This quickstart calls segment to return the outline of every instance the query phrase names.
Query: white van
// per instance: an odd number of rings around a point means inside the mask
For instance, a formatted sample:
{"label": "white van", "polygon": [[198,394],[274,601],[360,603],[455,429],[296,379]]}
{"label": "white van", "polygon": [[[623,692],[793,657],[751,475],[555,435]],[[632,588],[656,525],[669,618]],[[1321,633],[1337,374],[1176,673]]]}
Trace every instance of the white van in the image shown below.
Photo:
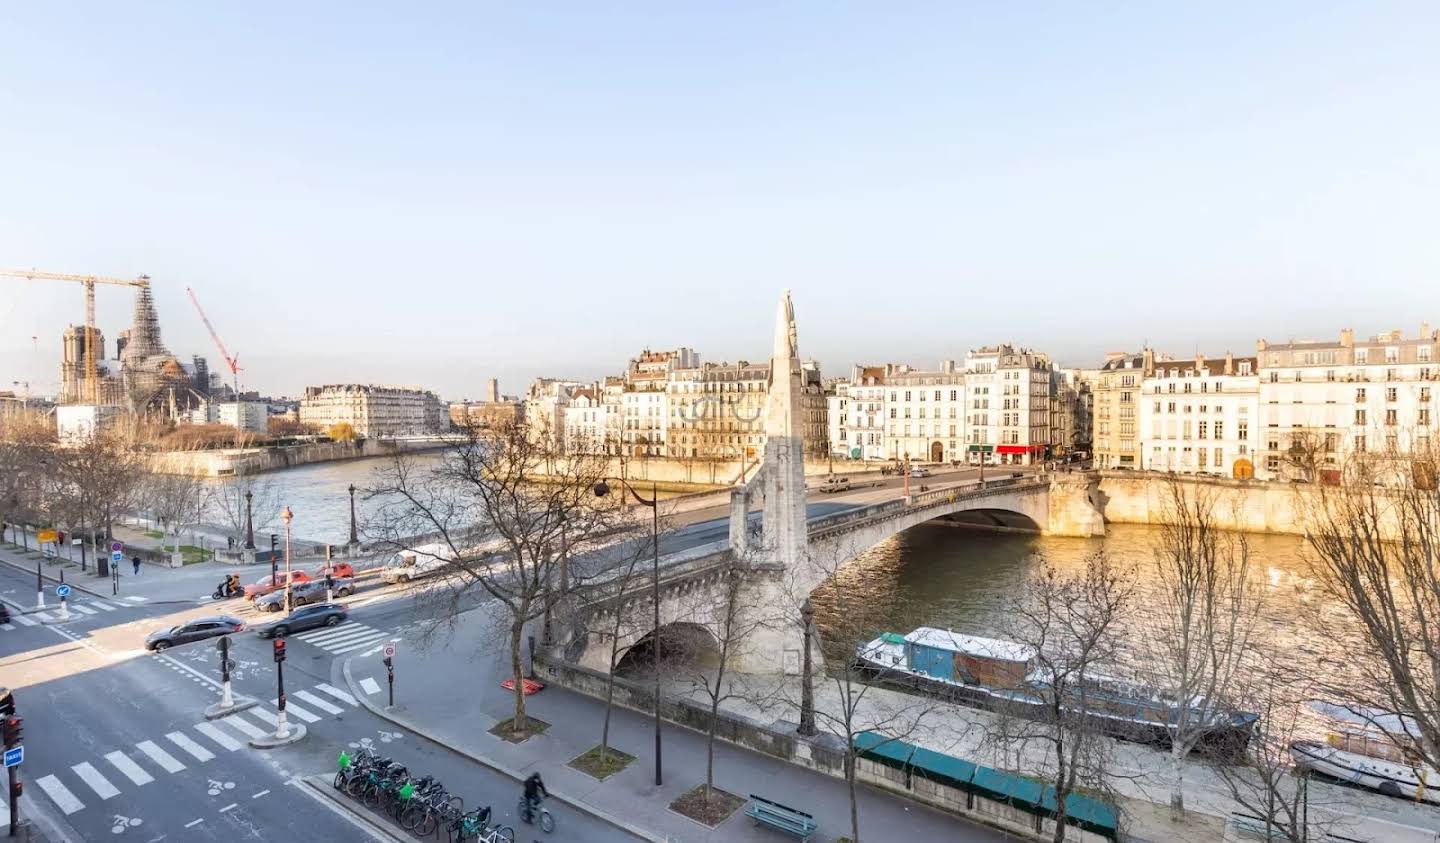
{"label": "white van", "polygon": [[444,546],[440,544],[432,544],[404,550],[396,554],[386,563],[381,572],[381,579],[390,584],[415,580],[437,572],[448,563],[443,559]]}

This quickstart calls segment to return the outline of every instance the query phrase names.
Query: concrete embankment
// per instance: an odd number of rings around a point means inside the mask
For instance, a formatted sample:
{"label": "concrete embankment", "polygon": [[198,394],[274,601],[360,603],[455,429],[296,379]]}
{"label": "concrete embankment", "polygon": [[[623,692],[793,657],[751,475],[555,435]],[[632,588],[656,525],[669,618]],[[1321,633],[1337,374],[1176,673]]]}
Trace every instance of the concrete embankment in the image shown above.
{"label": "concrete embankment", "polygon": [[1335,495],[1339,489],[1305,484],[1190,476],[1172,476],[1161,473],[1126,471],[1095,472],[1098,482],[1093,493],[1093,502],[1108,523],[1154,525],[1163,524],[1171,507],[1171,483],[1176,482],[1190,496],[1199,495],[1211,502],[1215,526],[1221,529],[1245,532],[1304,535],[1307,523],[1320,505],[1325,491]]}
{"label": "concrete embankment", "polygon": [[446,446],[442,440],[426,438],[414,440],[388,440],[368,439],[357,442],[324,442],[272,447],[168,452],[155,454],[150,457],[151,469],[158,473],[185,474],[206,477],[223,477],[277,470],[303,465],[344,460],[388,456],[400,452],[415,452],[441,449]]}

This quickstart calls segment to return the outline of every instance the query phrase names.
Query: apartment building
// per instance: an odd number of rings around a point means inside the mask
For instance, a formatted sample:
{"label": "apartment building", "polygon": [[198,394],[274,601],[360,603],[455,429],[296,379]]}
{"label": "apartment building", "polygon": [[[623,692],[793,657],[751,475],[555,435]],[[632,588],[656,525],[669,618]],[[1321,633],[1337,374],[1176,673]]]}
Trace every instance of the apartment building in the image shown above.
{"label": "apartment building", "polygon": [[965,373],[957,368],[953,360],[942,361],[939,370],[925,371],[903,366],[892,367],[885,376],[885,452],[888,459],[938,462],[964,459]]}
{"label": "apartment building", "polygon": [[1103,469],[1140,469],[1142,462],[1140,456],[1138,400],[1144,380],[1154,373],[1155,353],[1148,348],[1137,354],[1123,352],[1110,354],[1098,371],[1092,387],[1094,412],[1093,427],[1094,466]]}
{"label": "apartment building", "polygon": [[299,409],[299,421],[322,430],[343,423],[351,425],[358,435],[373,438],[384,438],[438,433],[445,427],[446,409],[433,392],[413,388],[360,384],[338,384],[306,387]]}
{"label": "apartment building", "polygon": [[1156,362],[1152,375],[1144,380],[1139,404],[1141,469],[1248,479],[1254,475],[1254,456],[1259,440],[1260,377],[1256,358],[1235,358],[1228,353],[1223,359],[1208,359],[1200,355],[1192,360]]}

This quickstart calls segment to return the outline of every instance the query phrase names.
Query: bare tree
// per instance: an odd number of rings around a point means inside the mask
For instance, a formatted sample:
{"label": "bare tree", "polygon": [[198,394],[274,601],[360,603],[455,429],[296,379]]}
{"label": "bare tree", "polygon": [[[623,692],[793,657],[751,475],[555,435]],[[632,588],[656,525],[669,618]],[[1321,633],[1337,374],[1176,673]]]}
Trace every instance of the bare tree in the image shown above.
{"label": "bare tree", "polygon": [[1327,619],[1332,628],[1348,629],[1354,635],[1343,670],[1326,679],[1325,696],[1342,704],[1431,767],[1440,767],[1440,614],[1440,490],[1435,481],[1440,462],[1434,445],[1417,439],[1415,448],[1404,453],[1359,453],[1352,457],[1340,486],[1316,485],[1297,508],[1304,512],[1309,570],[1320,592],[1331,599],[1335,615]]}
{"label": "bare tree", "polygon": [[148,477],[141,490],[145,507],[160,526],[172,536],[171,549],[173,553],[180,554],[181,533],[200,522],[208,508],[212,488],[199,476],[187,474],[165,474],[155,473]]}
{"label": "bare tree", "polygon": [[1044,746],[1044,771],[1055,794],[1055,843],[1063,841],[1067,831],[1067,797],[1080,790],[1110,792],[1113,742],[1096,720],[1105,707],[1099,690],[1107,668],[1117,664],[1122,627],[1133,596],[1133,581],[1119,570],[1102,552],[1089,557],[1082,572],[1066,577],[1047,562],[1005,609],[1004,633],[1030,653],[1031,675],[1012,700],[1019,716],[1030,722],[1010,738]]}
{"label": "bare tree", "polygon": [[[246,532],[247,511],[253,518],[253,531],[259,533],[269,529],[279,516],[282,509],[283,486],[269,477],[242,472],[238,472],[213,488],[212,509],[221,518],[228,533],[235,539],[238,547],[242,542]],[[247,507],[247,493],[251,496]]]}
{"label": "bare tree", "polygon": [[[0,416],[0,524],[15,523],[33,518],[42,505],[41,461],[50,451],[54,443],[54,433],[39,418],[18,414]],[[24,537],[12,534],[12,539],[18,541]]]}
{"label": "bare tree", "polygon": [[[103,538],[111,538],[112,517],[133,505],[146,469],[144,457],[134,449],[126,437],[118,433],[101,431],[67,447],[57,447],[48,453],[49,466],[45,473],[50,482],[50,493],[55,503],[53,509],[70,526],[73,533],[88,533],[93,550],[98,543],[97,530],[104,527]],[[109,575],[108,555],[96,552],[97,575]]]}
{"label": "bare tree", "polygon": [[1295,430],[1289,436],[1288,445],[1282,456],[1282,460],[1296,478],[1312,484],[1319,479],[1321,470],[1326,464],[1327,456],[1323,440],[1315,432],[1307,430]]}
{"label": "bare tree", "polygon": [[[1159,587],[1150,606],[1150,622],[1143,639],[1147,644],[1146,672],[1153,672],[1157,685],[1176,702],[1170,730],[1170,761],[1174,780],[1170,802],[1173,817],[1178,820],[1184,812],[1184,776],[1187,756],[1203,741],[1214,742],[1232,734],[1239,720],[1245,719],[1228,705],[1251,642],[1262,600],[1251,580],[1248,547],[1244,534],[1221,531],[1216,522],[1217,499],[1212,487],[1171,476],[1166,482],[1165,503],[1152,565]],[[1230,747],[1214,746],[1218,755],[1240,750],[1242,742]]]}
{"label": "bare tree", "polygon": [[[445,587],[431,590],[432,607],[444,617],[455,618],[472,594],[480,593],[504,605],[511,671],[515,686],[512,730],[519,735],[527,732],[522,645],[527,624],[543,617],[559,598],[561,590],[550,588],[553,577],[570,552],[586,549],[615,534],[625,523],[623,511],[597,498],[593,489],[605,477],[605,459],[589,455],[563,455],[561,442],[549,433],[520,423],[481,430],[471,425],[454,438],[440,463],[424,469],[403,453],[378,475],[370,496],[382,502],[370,531],[385,546],[421,557],[440,565],[436,577]],[[583,578],[583,572],[570,571],[571,581]]]}

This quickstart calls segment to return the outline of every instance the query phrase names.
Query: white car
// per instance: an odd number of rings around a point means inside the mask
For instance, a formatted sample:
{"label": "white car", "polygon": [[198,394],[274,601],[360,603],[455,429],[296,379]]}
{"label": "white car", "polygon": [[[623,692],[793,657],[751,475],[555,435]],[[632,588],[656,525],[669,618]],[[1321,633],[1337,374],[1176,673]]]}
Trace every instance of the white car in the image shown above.
{"label": "white car", "polygon": [[931,472],[927,469],[921,466],[914,466],[911,470],[910,476],[916,478],[925,478],[931,476]]}
{"label": "white car", "polygon": [[381,579],[390,584],[413,581],[435,573],[447,565],[447,561],[441,555],[442,546],[437,544],[408,549],[397,553],[381,570]]}

